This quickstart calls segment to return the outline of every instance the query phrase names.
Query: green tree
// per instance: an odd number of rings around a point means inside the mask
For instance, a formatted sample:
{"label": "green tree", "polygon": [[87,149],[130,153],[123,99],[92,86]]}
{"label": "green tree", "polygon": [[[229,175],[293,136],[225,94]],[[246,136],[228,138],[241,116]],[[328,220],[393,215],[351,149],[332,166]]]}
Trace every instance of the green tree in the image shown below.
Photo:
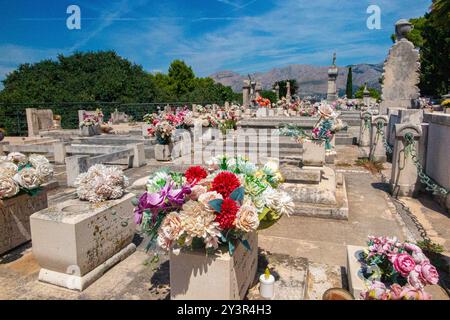
{"label": "green tree", "polygon": [[181,96],[187,93],[192,90],[194,86],[193,82],[195,78],[195,75],[191,67],[186,65],[184,61],[178,60],[174,60],[171,64],[168,71],[168,75],[169,79],[170,87],[173,93],[177,96]]}
{"label": "green tree", "polygon": [[[370,96],[378,100],[381,99],[381,93],[377,89],[368,87],[368,91],[370,92]],[[362,99],[363,97],[364,87],[366,86],[360,86],[356,92],[355,93],[354,97],[358,99]]]}
{"label": "green tree", "polygon": [[352,74],[352,67],[350,66],[348,70],[348,73],[346,87],[346,95],[348,99],[352,99],[353,97],[353,91]]}
{"label": "green tree", "polygon": [[263,90],[261,93],[261,95],[262,97],[270,100],[272,104],[273,103],[276,103],[277,101],[276,93],[270,90]]}
{"label": "green tree", "polygon": [[84,101],[127,102],[150,102],[156,99],[156,90],[152,75],[144,71],[142,67],[134,64],[122,58],[112,51],[79,53],[68,56],[59,55],[56,61],[46,60],[33,64],[22,64],[3,80],[4,88],[1,93],[0,98],[2,102],[32,103],[37,102],[75,102]]}

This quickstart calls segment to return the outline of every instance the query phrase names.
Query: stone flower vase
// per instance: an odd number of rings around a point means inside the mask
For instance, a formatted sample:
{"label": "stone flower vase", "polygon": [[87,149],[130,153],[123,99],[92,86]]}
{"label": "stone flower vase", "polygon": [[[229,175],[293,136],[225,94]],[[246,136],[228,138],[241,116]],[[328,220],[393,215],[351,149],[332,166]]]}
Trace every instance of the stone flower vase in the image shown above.
{"label": "stone flower vase", "polygon": [[258,237],[256,232],[248,234],[248,239],[251,250],[247,250],[241,243],[237,244],[234,254],[231,256],[226,248],[220,248],[214,253],[210,254],[206,254],[205,249],[191,249],[184,248],[176,253],[170,252],[170,277],[171,299],[176,300],[240,300],[244,299],[249,288],[255,280],[258,261]]}
{"label": "stone flower vase", "polygon": [[155,159],[158,161],[171,161],[172,159],[172,152],[174,148],[174,144],[172,143],[168,143],[170,144],[157,144],[154,146],[155,150]]}
{"label": "stone flower vase", "polygon": [[96,132],[94,126],[84,126],[80,128],[80,132],[81,136],[83,136],[87,137],[96,135]]}
{"label": "stone flower vase", "polygon": [[95,124],[93,127],[95,135],[101,135],[102,133],[101,126],[98,122],[98,124]]}

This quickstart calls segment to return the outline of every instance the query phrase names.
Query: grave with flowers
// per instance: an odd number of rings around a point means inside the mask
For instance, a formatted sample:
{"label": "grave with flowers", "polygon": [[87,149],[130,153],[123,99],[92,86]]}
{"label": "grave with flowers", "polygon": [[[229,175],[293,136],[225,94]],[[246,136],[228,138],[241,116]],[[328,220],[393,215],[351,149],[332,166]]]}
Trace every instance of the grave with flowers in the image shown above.
{"label": "grave with flowers", "polygon": [[39,274],[40,281],[74,290],[82,291],[98,279],[109,269],[130,255],[136,250],[136,246],[132,242],[136,227],[132,214],[132,205],[131,201],[136,195],[124,191],[128,184],[128,179],[118,167],[99,165],[94,165],[85,173],[80,174],[76,181],[76,191],[78,199],[72,199],[60,202],[48,208],[38,211],[31,216],[31,235],[33,243],[33,254],[41,268]]}
{"label": "grave with flowers", "polygon": [[260,168],[243,157],[217,156],[208,161],[206,168],[195,166],[188,168],[184,174],[165,170],[156,172],[148,179],[145,192],[136,199],[135,218],[150,238],[148,248],[156,245],[170,252],[170,283],[172,299],[243,299],[256,274],[258,250],[257,231],[271,226],[283,216],[292,214],[293,204],[289,195],[280,190],[282,179],[276,163],[268,163]]}
{"label": "grave with flowers", "polygon": [[431,300],[432,296],[427,291],[427,286],[432,285],[436,285],[439,281],[439,275],[436,269],[425,255],[420,247],[413,243],[409,242],[401,242],[396,238],[368,236],[367,247],[351,246],[347,246],[347,268],[349,283],[349,288],[353,295],[356,299],[375,300]]}
{"label": "grave with flowers", "polygon": [[0,157],[0,255],[30,240],[30,216],[35,212],[47,207],[47,191],[54,182],[52,182],[53,172],[53,167],[44,156],[33,154],[28,157],[23,154],[16,152],[12,152],[5,156]]}
{"label": "grave with flowers", "polygon": [[345,180],[342,173],[336,173],[335,170],[325,165],[327,163],[334,162],[335,151],[332,143],[334,135],[344,126],[338,119],[332,108],[327,105],[321,105],[319,112],[321,116],[311,133],[308,133],[298,126],[292,125],[286,125],[279,130],[281,135],[293,137],[298,143],[302,144],[302,152],[301,161],[285,163],[282,167],[283,175],[287,177],[286,183],[282,187],[287,193],[292,194],[296,207],[295,214],[302,215],[338,219],[348,219],[348,201]]}

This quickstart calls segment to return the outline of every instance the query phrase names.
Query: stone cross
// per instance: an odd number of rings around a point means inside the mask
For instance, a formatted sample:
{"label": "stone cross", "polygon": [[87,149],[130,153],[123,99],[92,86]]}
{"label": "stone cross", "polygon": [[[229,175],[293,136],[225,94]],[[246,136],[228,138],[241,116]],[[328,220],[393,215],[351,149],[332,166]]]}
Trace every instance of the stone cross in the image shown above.
{"label": "stone cross", "polygon": [[250,91],[251,87],[250,80],[244,80],[243,91],[243,105],[244,107],[248,107],[250,104]]}

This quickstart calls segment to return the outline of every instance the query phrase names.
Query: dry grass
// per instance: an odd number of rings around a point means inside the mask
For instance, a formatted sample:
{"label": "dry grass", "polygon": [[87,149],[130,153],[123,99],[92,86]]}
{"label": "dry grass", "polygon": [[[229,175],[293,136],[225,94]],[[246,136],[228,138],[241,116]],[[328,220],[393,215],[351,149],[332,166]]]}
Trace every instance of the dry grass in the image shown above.
{"label": "dry grass", "polygon": [[377,161],[372,161],[368,159],[359,159],[355,161],[355,165],[363,167],[372,173],[372,174],[379,173],[383,170],[384,170],[384,167],[382,163]]}

